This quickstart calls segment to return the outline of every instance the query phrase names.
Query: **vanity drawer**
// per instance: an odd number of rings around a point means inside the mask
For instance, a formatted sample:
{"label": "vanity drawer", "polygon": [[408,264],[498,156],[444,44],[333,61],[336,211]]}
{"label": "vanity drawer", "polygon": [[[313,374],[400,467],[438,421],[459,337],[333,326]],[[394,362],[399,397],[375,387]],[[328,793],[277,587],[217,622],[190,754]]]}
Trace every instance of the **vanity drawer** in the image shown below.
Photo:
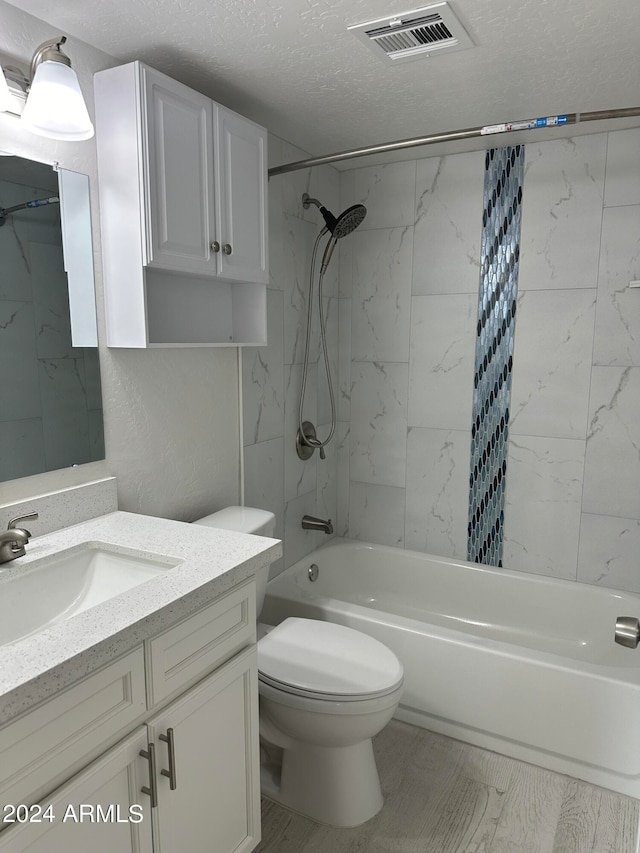
{"label": "vanity drawer", "polygon": [[252,579],[230,591],[199,611],[147,642],[147,689],[148,707],[152,708],[169,697],[195,683],[244,647],[255,641],[256,623],[256,582]]}
{"label": "vanity drawer", "polygon": [[123,734],[146,711],[144,660],[143,648],[141,646],[125,656],[96,672],[0,729],[0,803],[30,803],[47,793]]}

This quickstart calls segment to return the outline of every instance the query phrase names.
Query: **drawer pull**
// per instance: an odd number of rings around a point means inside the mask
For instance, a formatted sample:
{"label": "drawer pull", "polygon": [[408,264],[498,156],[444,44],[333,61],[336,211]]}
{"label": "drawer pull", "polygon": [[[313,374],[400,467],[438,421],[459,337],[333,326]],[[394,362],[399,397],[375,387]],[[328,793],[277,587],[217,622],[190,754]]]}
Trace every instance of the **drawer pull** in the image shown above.
{"label": "drawer pull", "polygon": [[150,742],[147,750],[140,750],[139,755],[148,760],[149,766],[149,786],[142,786],[141,791],[149,796],[151,801],[151,808],[157,808],[158,802],[156,780],[156,767],[155,744]]}
{"label": "drawer pull", "polygon": [[211,244],[211,248],[214,253],[218,253],[220,250],[220,244],[217,240],[213,240]]}
{"label": "drawer pull", "polygon": [[175,747],[174,740],[174,732],[173,728],[167,728],[167,732],[166,735],[162,734],[159,735],[159,739],[168,744],[168,749],[169,769],[162,769],[160,774],[170,779],[170,790],[175,790],[177,786],[176,777]]}
{"label": "drawer pull", "polygon": [[228,243],[227,243],[223,245],[223,252],[227,255],[231,255],[232,253],[232,246]]}

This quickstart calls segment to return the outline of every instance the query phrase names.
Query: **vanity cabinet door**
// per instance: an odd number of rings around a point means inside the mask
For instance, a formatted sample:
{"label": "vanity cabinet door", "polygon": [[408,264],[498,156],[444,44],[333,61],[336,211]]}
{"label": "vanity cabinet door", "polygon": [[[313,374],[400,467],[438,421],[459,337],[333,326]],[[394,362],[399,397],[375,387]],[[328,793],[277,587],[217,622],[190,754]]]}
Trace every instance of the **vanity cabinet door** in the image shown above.
{"label": "vanity cabinet door", "polygon": [[210,248],[216,234],[214,194],[214,169],[212,155],[214,145],[212,103],[210,99],[142,64],[141,69],[146,122],[144,134],[144,154],[146,170],[147,263],[153,267],[212,275],[217,273],[216,253]]}
{"label": "vanity cabinet door", "polygon": [[[31,806],[27,814],[17,810],[15,820],[27,821],[7,824],[8,828],[0,833],[0,853],[50,853],[57,850],[72,853],[152,853],[151,807],[148,798],[140,789],[149,784],[147,761],[138,754],[147,747],[146,729],[142,727],[35,806]],[[3,819],[12,814],[5,808]]]}
{"label": "vanity cabinet door", "polygon": [[221,275],[227,279],[254,282],[268,283],[267,186],[267,135],[264,129],[247,119],[219,105],[215,105],[217,138],[216,156],[216,183],[219,193],[219,216],[222,250],[219,257]]}
{"label": "vanity cabinet door", "polygon": [[253,645],[205,679],[148,722],[149,742],[155,744],[158,787],[158,807],[153,810],[155,853],[175,853],[182,850],[192,853],[249,853],[260,841],[260,808],[257,676],[256,649]]}

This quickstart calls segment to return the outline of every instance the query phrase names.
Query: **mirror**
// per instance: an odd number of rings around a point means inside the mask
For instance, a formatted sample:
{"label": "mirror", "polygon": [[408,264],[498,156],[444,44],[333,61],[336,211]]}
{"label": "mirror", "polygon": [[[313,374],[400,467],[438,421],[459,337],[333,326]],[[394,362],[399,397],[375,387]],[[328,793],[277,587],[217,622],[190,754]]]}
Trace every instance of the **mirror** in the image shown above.
{"label": "mirror", "polygon": [[88,177],[16,156],[0,156],[0,397],[0,482],[105,458],[101,387],[97,345]]}

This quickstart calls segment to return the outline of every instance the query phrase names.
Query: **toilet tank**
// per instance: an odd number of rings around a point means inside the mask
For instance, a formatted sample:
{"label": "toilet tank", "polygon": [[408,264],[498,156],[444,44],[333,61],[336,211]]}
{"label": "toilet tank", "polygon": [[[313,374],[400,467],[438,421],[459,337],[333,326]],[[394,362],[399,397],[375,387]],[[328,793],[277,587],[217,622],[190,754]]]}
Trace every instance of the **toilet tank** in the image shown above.
{"label": "toilet tank", "polygon": [[[231,506],[194,521],[195,524],[239,532],[270,537],[274,537],[275,525],[275,516],[271,511],[245,506]],[[260,615],[266,592],[266,585],[268,580],[269,566],[267,566],[256,575],[257,587],[257,598],[256,602],[257,616]]]}
{"label": "toilet tank", "polygon": [[199,519],[193,523],[224,529],[264,536],[273,537],[275,526],[275,516],[271,511],[244,506],[230,506]]}

